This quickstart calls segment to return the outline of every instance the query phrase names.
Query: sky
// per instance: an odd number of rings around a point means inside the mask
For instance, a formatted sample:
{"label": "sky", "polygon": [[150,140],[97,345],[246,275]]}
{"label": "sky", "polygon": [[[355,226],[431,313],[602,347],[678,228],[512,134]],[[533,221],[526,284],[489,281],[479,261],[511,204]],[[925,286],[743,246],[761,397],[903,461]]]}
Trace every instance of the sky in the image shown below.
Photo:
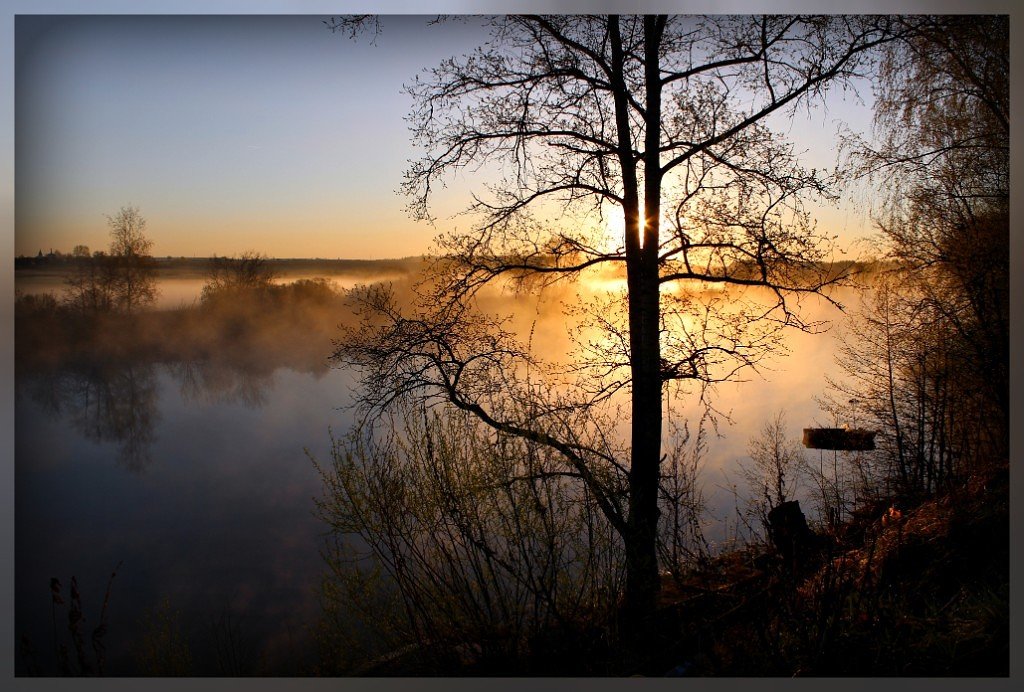
{"label": "sky", "polygon": [[[273,257],[386,258],[425,253],[437,232],[467,228],[469,220],[453,216],[469,202],[470,181],[454,184],[435,198],[438,227],[412,221],[404,211],[405,200],[397,191],[409,159],[416,157],[404,118],[412,104],[401,88],[425,68],[477,46],[484,36],[473,22],[429,26],[422,16],[386,16],[376,40],[332,34],[322,23],[326,15],[127,16],[21,15],[15,18],[15,255],[68,251],[81,243],[97,251],[110,243],[107,219],[124,206],[135,205],[147,220],[154,256],[230,255],[253,249]],[[870,91],[864,88],[859,96],[835,97],[808,116],[782,125],[809,166],[835,166],[835,131],[844,122],[863,132],[870,124]],[[849,200],[838,208],[815,208],[820,226],[848,241],[868,234],[871,228],[863,200]]]}
{"label": "sky", "polygon": [[409,220],[397,191],[410,151],[405,117],[412,103],[400,88],[425,66],[472,47],[478,39],[462,23],[428,28],[424,17],[386,18],[376,41],[333,34],[315,16],[123,17],[18,17],[16,21],[16,255],[69,249],[80,242],[98,250],[107,244],[106,216],[129,204],[141,209],[157,255],[233,254],[251,248],[274,256],[387,257],[423,253],[433,230]]}

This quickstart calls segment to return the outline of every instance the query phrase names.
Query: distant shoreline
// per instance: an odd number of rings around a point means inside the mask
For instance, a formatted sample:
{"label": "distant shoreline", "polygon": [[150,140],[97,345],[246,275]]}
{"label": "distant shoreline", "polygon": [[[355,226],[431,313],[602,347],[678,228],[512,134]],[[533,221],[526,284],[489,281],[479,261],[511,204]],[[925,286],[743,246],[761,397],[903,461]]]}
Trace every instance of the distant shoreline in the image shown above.
{"label": "distant shoreline", "polygon": [[[325,276],[334,275],[371,275],[398,272],[403,273],[419,270],[423,264],[435,258],[427,255],[417,255],[399,258],[379,259],[362,259],[284,258],[267,258],[266,262],[277,275],[307,275],[312,272],[318,272]],[[49,274],[62,275],[73,269],[80,260],[67,255],[34,257],[20,256],[15,258],[15,271],[39,275]],[[158,272],[171,271],[206,276],[216,257],[164,257],[151,257]],[[890,262],[869,259],[865,260],[837,260],[832,264],[862,271],[872,271],[895,264]]]}
{"label": "distant shoreline", "polygon": [[[305,258],[267,259],[267,263],[278,276],[308,275],[313,273],[327,277],[337,275],[357,275],[404,274],[418,270],[426,259],[422,255],[392,259],[327,259]],[[39,257],[15,257],[16,276],[65,276],[75,268],[78,260],[65,256],[56,258],[48,256]],[[154,257],[153,261],[158,275],[167,275],[205,277],[213,265],[214,257],[191,258],[187,257]]]}

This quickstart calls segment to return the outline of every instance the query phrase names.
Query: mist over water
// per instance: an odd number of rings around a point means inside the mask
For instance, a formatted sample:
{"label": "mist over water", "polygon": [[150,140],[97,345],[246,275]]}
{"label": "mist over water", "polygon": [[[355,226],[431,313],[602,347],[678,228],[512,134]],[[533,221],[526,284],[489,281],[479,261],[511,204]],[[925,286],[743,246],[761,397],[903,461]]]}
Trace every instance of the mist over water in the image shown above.
{"label": "mist over water", "polygon": [[[172,272],[164,271],[160,273],[157,296],[153,307],[158,310],[167,310],[193,306],[199,303],[203,287],[207,280],[204,276],[191,272]],[[376,272],[357,275],[350,274],[330,275],[323,272],[296,272],[292,271],[277,276],[273,281],[278,285],[306,279],[328,278],[339,290],[349,289],[359,284],[393,281],[400,281],[405,278],[405,274],[395,271]],[[51,294],[59,299],[66,289],[67,271],[53,270],[48,271],[18,272],[15,279],[15,290],[24,294]]]}
{"label": "mist over water", "polygon": [[[189,643],[195,672],[210,674],[239,672],[225,669],[224,644],[229,633],[236,656],[251,672],[297,674],[313,654],[309,629],[318,615],[317,587],[323,570],[320,549],[324,528],[311,512],[322,482],[309,458],[328,460],[332,431],[340,436],[353,424],[349,410],[356,374],[327,366],[331,338],[347,313],[336,304],[326,303],[302,316],[316,330],[298,333],[269,316],[246,312],[242,336],[206,335],[201,357],[176,357],[186,351],[188,320],[162,334],[156,319],[132,338],[154,344],[137,352],[165,351],[162,356],[126,358],[96,366],[58,362],[50,368],[18,368],[15,387],[16,633],[29,636],[41,664],[54,667],[50,578],[77,579],[89,630],[96,625],[110,572],[121,563],[110,594],[107,669],[120,675],[137,672],[132,646],[148,637],[146,619],[166,604]],[[801,428],[828,422],[813,399],[825,391],[825,376],[838,376],[833,335],[790,332],[785,339],[790,355],[769,357],[760,373],[746,372],[743,381],[718,385],[714,406],[729,417],[710,438],[700,477],[707,503],[706,536],[713,545],[723,543],[736,502],[729,485],[739,483],[738,462],[746,457],[749,440],[780,410],[785,410],[791,437],[799,438]],[[495,292],[485,295],[481,309],[512,316],[512,328],[539,353],[557,360],[573,348],[559,298],[573,301],[573,290],[544,296]],[[197,304],[203,280],[192,276],[160,279],[157,310]],[[702,411],[693,393],[676,401],[670,418],[695,424]],[[806,303],[804,313],[814,319],[840,320],[843,315],[825,301]],[[60,288],[52,277],[19,278],[17,288],[26,293]],[[363,275],[331,278],[342,288],[380,278]],[[852,306],[856,298],[851,292],[838,297]]]}

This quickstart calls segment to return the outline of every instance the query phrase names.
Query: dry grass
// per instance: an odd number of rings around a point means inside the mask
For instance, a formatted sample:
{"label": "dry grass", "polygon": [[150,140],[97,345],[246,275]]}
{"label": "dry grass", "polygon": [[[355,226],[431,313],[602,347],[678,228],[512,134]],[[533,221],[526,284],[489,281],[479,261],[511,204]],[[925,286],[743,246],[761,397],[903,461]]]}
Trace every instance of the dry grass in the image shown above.
{"label": "dry grass", "polygon": [[1009,668],[1008,604],[1009,600],[1008,475],[1005,468],[981,472],[953,492],[904,509],[899,520],[882,522],[883,513],[858,519],[864,524],[826,548],[806,571],[795,575],[783,570],[769,553],[747,550],[719,557],[707,571],[665,593],[666,630],[666,650],[657,658],[665,671],[681,668],[694,675],[929,676],[1007,676]]}

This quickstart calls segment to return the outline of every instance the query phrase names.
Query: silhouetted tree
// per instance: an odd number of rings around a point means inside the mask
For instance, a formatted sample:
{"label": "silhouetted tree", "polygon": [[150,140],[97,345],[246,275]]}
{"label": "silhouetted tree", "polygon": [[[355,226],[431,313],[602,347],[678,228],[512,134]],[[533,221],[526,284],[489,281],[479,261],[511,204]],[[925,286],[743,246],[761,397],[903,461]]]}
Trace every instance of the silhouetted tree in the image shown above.
{"label": "silhouetted tree", "polygon": [[202,290],[202,301],[207,302],[218,296],[222,297],[228,292],[263,290],[271,285],[276,275],[268,260],[267,256],[255,251],[247,251],[236,257],[214,257]]}
{"label": "silhouetted tree", "polygon": [[107,217],[111,235],[110,252],[96,251],[90,258],[88,246],[78,245],[74,248],[75,268],[65,282],[67,286],[63,303],[76,312],[91,315],[114,312],[132,313],[154,301],[156,294],[155,270],[149,254],[153,242],[144,235],[146,222],[136,207],[123,207],[115,217]]}
{"label": "silhouetted tree", "polygon": [[748,447],[751,464],[742,466],[742,473],[750,493],[749,510],[760,523],[765,536],[769,536],[769,525],[768,516],[770,511],[793,498],[799,485],[799,477],[804,460],[801,447],[788,437],[784,412],[779,411],[774,418],[764,423],[759,434],[751,438]]}
{"label": "silhouetted tree", "polygon": [[934,492],[962,470],[962,458],[974,455],[970,440],[989,423],[977,418],[977,388],[968,386],[959,395],[960,383],[974,380],[964,368],[962,344],[950,335],[950,326],[921,293],[912,289],[916,281],[912,271],[886,274],[874,282],[860,312],[852,320],[836,354],[844,378],[828,381],[831,391],[825,406],[847,416],[852,415],[878,431],[876,451],[855,470],[863,481],[855,491],[858,497],[887,496],[894,492],[906,496]]}
{"label": "silhouetted tree", "polygon": [[118,280],[114,261],[108,256],[100,254],[95,257],[83,259],[77,263],[71,275],[65,280],[66,288],[63,298],[63,304],[76,313],[90,315],[106,314],[115,310],[117,306],[116,288]]}
{"label": "silhouetted tree", "polygon": [[152,247],[152,241],[145,234],[146,221],[135,206],[124,207],[113,217],[107,217],[110,228],[111,242],[107,261],[112,265],[114,301],[119,309],[129,314],[153,302],[156,295],[155,270],[149,253]]}
{"label": "silhouetted tree", "polygon": [[[371,288],[357,295],[366,321],[342,337],[335,358],[364,368],[362,404],[367,412],[378,411],[406,393],[446,399],[501,433],[552,447],[593,496],[624,543],[626,574],[624,610],[636,635],[654,608],[659,588],[657,540],[665,394],[671,384],[722,382],[769,351],[775,328],[812,328],[794,311],[793,296],[819,292],[840,278],[829,269],[830,239],[817,234],[801,203],[805,195],[832,195],[832,181],[820,172],[801,167],[792,148],[766,126],[769,116],[793,111],[864,68],[874,48],[890,38],[893,19],[872,17],[716,16],[612,16],[506,16],[486,19],[491,40],[470,55],[447,60],[408,87],[415,103],[411,118],[414,139],[427,153],[407,171],[404,188],[414,217],[429,220],[432,194],[450,175],[497,168],[508,175],[473,198],[474,229],[440,238],[436,280],[425,285],[414,314],[406,314],[386,291]],[[501,323],[473,311],[473,300],[484,286],[510,282],[540,287],[602,266],[625,272],[626,291],[588,305],[587,322],[605,331],[601,339],[584,339],[574,367],[559,373],[568,390],[539,389],[533,380],[545,373],[541,360],[513,340]],[[620,392],[628,394],[629,443],[618,449],[590,414]],[[602,239],[600,228],[611,212],[624,223],[620,236]],[[725,300],[700,292],[709,287],[737,289]],[[625,476],[625,499],[609,479]],[[746,287],[768,288],[756,295],[743,295]]]}
{"label": "silhouetted tree", "polygon": [[876,143],[854,142],[851,150],[858,174],[880,180],[884,196],[876,218],[890,256],[898,264],[898,278],[885,284],[861,320],[861,333],[848,341],[846,351],[852,358],[858,349],[866,354],[854,360],[877,357],[880,367],[863,366],[854,383],[839,390],[854,395],[868,415],[886,430],[884,438],[896,482],[904,489],[929,492],[971,463],[1004,460],[1008,452],[1009,386],[1009,29],[1006,15],[903,17],[904,37],[887,47],[876,86]]}

